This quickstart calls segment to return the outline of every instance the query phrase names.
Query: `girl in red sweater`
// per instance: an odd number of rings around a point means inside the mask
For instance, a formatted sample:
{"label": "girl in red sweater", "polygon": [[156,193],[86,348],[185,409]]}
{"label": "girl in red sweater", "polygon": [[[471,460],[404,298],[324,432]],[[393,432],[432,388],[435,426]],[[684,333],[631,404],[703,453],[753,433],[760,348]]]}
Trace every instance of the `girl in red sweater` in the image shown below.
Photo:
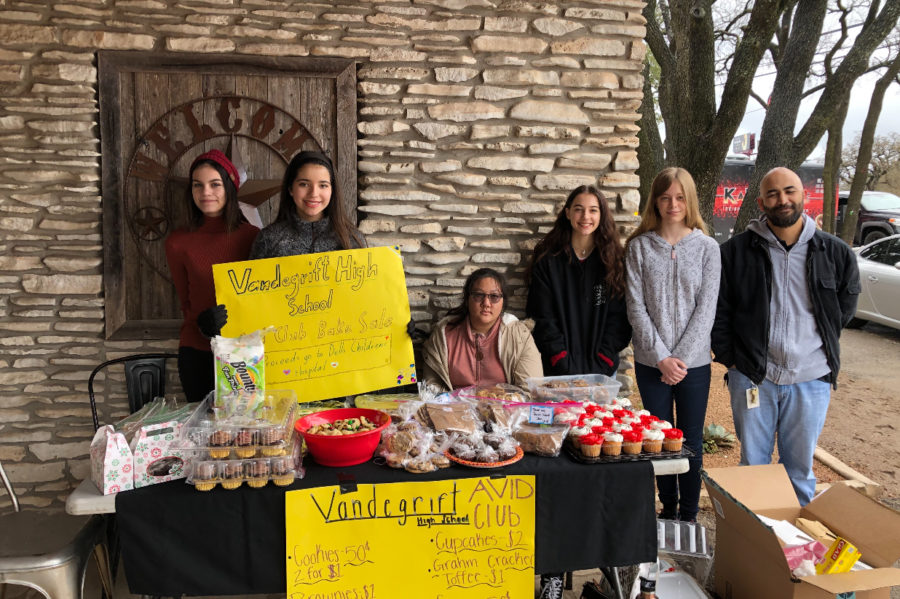
{"label": "girl in red sweater", "polygon": [[179,378],[188,401],[201,401],[214,387],[214,363],[209,338],[218,334],[226,319],[224,307],[216,307],[212,265],[248,259],[250,248],[259,230],[244,219],[238,205],[237,193],[240,183],[238,169],[221,151],[213,150],[199,156],[192,164],[189,171],[190,189],[188,196],[190,203],[190,221],[188,226],[176,230],[169,235],[165,243],[167,261],[180,302],[184,319],[180,331],[178,362]]}

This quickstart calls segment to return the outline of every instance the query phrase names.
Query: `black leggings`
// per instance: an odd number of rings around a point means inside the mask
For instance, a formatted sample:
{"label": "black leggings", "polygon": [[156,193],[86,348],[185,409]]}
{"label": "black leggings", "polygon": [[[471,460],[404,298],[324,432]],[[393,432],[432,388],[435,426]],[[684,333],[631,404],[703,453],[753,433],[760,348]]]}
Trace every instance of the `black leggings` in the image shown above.
{"label": "black leggings", "polygon": [[178,352],[178,370],[182,388],[189,402],[202,401],[214,387],[214,361],[212,352],[181,346]]}

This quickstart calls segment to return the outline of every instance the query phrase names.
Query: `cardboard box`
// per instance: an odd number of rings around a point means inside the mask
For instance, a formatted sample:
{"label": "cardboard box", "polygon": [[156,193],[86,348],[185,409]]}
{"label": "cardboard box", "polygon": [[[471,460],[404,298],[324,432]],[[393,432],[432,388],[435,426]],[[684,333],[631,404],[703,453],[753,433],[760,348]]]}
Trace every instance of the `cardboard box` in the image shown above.
{"label": "cardboard box", "polygon": [[144,426],[136,433],[131,446],[133,456],[134,472],[133,477],[135,489],[150,485],[186,477],[186,456],[184,452],[177,448],[177,441],[182,423],[177,421],[170,421],[162,423]]}
{"label": "cardboard box", "polygon": [[115,431],[114,427],[110,425],[104,425],[97,430],[90,446],[91,478],[101,492],[105,495],[134,488],[134,461],[132,452],[124,435]]}
{"label": "cardboard box", "polygon": [[[715,591],[723,599],[758,599],[762,597],[785,599],[834,599],[836,594],[855,591],[857,599],[889,599],[891,585],[900,585],[900,569],[891,567],[900,556],[900,514],[843,485],[834,485],[801,509],[783,465],[767,465],[712,469],[704,473],[704,478],[716,516],[716,541],[714,563]],[[859,548],[862,561],[872,566],[871,570],[793,578],[787,564],[781,545],[772,531],[755,514],[792,522],[798,517],[818,520]]]}

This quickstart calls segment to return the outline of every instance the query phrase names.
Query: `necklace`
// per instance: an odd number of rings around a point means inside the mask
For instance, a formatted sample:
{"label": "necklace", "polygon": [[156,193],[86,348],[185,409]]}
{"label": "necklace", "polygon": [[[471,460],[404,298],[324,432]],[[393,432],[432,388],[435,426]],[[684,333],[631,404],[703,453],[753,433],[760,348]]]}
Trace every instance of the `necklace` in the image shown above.
{"label": "necklace", "polygon": [[573,247],[573,249],[575,249],[577,254],[580,258],[584,258],[589,253],[592,248],[593,247],[591,247],[584,249],[578,249]]}

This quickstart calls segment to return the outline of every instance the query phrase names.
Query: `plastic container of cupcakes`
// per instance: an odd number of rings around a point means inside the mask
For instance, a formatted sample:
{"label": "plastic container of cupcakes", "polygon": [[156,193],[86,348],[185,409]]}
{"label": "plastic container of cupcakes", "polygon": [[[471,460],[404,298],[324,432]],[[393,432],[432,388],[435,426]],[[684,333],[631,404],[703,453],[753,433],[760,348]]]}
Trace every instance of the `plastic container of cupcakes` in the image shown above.
{"label": "plastic container of cupcakes", "polygon": [[600,404],[609,404],[615,399],[622,383],[612,377],[600,374],[585,374],[583,375],[575,375],[544,377],[531,377],[526,381],[533,399],[537,401],[561,401],[570,400],[579,402],[590,401]]}
{"label": "plastic container of cupcakes", "polygon": [[290,453],[296,398],[296,394],[291,390],[271,390],[263,393],[243,394],[232,394],[217,398],[210,394],[201,406],[181,429],[181,448],[192,451],[195,461],[214,460],[232,461],[284,456]]}
{"label": "plastic container of cupcakes", "polygon": [[209,491],[218,486],[227,490],[234,490],[245,484],[252,488],[261,488],[271,483],[280,486],[287,486],[293,483],[296,478],[302,478],[299,453],[301,443],[297,442],[289,453],[279,456],[244,459],[196,459],[191,462],[188,468],[187,482],[194,485],[195,489],[201,491]]}

